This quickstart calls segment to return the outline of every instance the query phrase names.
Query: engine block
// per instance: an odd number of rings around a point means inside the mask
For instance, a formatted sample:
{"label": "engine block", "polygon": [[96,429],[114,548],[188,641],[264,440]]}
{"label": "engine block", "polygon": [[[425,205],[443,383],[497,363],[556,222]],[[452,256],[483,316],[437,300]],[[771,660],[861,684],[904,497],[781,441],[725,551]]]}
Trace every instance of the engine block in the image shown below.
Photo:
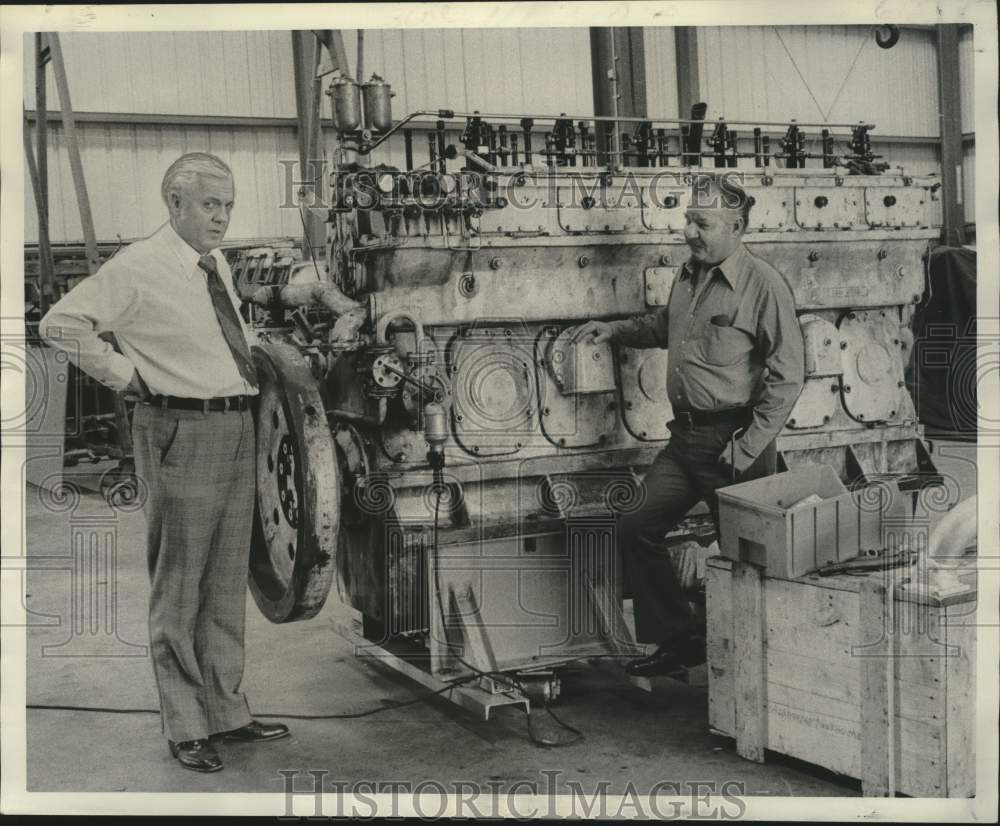
{"label": "engine block", "polygon": [[[924,258],[939,235],[938,179],[885,173],[867,147],[868,126],[853,127],[847,155],[835,156],[825,134],[820,155],[810,155],[798,127],[773,156],[756,128],[753,152],[741,153],[739,139],[712,142],[704,153],[698,123],[679,121],[674,131],[639,122],[631,134],[594,117],[590,126],[559,115],[539,132],[540,116],[504,119],[501,133],[478,113],[467,114],[460,150],[448,142],[443,111],[411,115],[383,132],[362,128],[355,114],[339,124],[324,279],[357,304],[360,324],[346,337],[328,308],[266,306],[255,318],[264,344],[257,355],[272,383],[262,395],[259,506],[253,590],[259,605],[276,622],[308,617],[318,611],[335,574],[343,598],[363,615],[373,641],[417,635],[430,650],[433,674],[456,672],[445,646],[460,627],[467,661],[480,628],[489,627],[489,670],[523,668],[628,644],[615,620],[619,575],[613,549],[615,516],[641,502],[641,473],[667,440],[666,350],[597,346],[577,340],[573,332],[585,320],[621,318],[663,306],[688,252],[683,233],[692,176],[708,156],[753,197],[746,246],[781,271],[793,292],[805,343],[807,383],[777,441],[779,470],[826,463],[852,486],[889,478],[908,491],[937,481],[902,374],[913,344],[910,321],[924,290]],[[434,486],[427,405],[443,407],[448,431],[439,435],[443,485]],[[411,148],[421,117],[439,120],[427,133],[430,162],[415,168]],[[375,163],[379,151],[403,136],[407,168]],[[310,264],[290,273],[290,282],[317,277]],[[293,499],[296,524],[281,509]],[[451,595],[448,607],[434,604],[444,591]]]}

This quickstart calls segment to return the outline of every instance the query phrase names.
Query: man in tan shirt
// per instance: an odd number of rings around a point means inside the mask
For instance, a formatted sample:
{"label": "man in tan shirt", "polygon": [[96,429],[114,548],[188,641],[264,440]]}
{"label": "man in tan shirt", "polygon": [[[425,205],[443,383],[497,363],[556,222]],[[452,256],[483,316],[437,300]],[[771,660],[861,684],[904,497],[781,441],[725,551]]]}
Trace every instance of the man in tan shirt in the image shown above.
{"label": "man in tan shirt", "polygon": [[642,316],[612,322],[590,321],[583,330],[596,343],[608,341],[636,348],[668,348],[667,392],[674,412],[669,443],[654,461],[644,479],[645,501],[639,511],[621,517],[619,535],[634,604],[638,641],[658,643],[657,652],[628,664],[627,672],[640,676],[663,674],[704,660],[704,640],[661,540],[698,501],[705,499],[718,526],[717,488],[764,474],[768,455],[801,390],[804,379],[803,343],[791,291],[780,272],[748,252],[741,241],[749,220],[750,200],[731,174],[721,179],[706,174],[695,177],[685,231],[690,256],[672,287],[667,306]]}

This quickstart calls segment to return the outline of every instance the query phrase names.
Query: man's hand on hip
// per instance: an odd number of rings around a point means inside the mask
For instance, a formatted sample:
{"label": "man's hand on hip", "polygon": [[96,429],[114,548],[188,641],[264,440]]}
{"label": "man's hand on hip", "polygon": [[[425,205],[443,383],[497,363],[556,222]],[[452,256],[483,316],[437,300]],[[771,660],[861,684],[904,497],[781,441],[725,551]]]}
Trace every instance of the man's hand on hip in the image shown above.
{"label": "man's hand on hip", "polygon": [[124,398],[128,401],[142,401],[149,397],[151,394],[149,389],[137,371],[135,371],[128,385],[123,392]]}

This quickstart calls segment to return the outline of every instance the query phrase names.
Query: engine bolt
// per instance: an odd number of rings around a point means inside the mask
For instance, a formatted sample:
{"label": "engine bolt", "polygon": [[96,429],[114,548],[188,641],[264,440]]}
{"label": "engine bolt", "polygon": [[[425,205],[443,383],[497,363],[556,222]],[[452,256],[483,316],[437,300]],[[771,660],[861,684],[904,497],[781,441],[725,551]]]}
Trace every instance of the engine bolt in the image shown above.
{"label": "engine bolt", "polygon": [[585,255],[580,255],[577,260],[578,265],[580,268],[584,268],[588,266],[590,262],[589,256]]}
{"label": "engine bolt", "polygon": [[888,253],[885,249],[880,249],[877,254],[877,256],[879,260],[883,260],[887,257]]}
{"label": "engine bolt", "polygon": [[811,251],[808,255],[808,260],[811,262],[815,262],[820,258],[819,253],[815,251]]}
{"label": "engine bolt", "polygon": [[498,270],[502,266],[503,262],[500,257],[493,257],[489,263],[490,267],[494,270]]}

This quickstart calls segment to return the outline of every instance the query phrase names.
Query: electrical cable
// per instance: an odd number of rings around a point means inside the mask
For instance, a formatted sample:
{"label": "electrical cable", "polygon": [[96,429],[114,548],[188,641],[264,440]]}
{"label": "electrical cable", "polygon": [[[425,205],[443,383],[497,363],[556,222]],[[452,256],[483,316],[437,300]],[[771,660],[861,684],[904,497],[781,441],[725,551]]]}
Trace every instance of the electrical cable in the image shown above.
{"label": "electrical cable", "polygon": [[[261,711],[257,712],[261,717],[316,720],[331,719],[356,719],[412,705],[446,693],[459,686],[476,680],[479,676],[473,675],[452,682],[440,689],[429,691],[409,700],[395,702],[358,712],[316,715]],[[55,710],[123,714],[160,714],[159,709],[143,708],[112,708],[108,707],[50,704],[27,704],[25,709],[36,710]]]}
{"label": "electrical cable", "polygon": [[[306,714],[257,712],[261,717],[314,720],[343,719],[357,719],[396,709],[407,707],[447,693],[458,687],[485,677],[516,690],[527,698],[528,694],[523,683],[513,676],[502,672],[486,671],[473,666],[457,654],[453,654],[460,663],[473,673],[469,676],[460,678],[439,689],[429,691],[409,700],[395,702],[357,712],[312,715]],[[435,469],[435,511],[434,515],[433,554],[435,595],[443,631],[446,623],[438,567],[438,541],[440,501],[445,486],[439,469]],[[529,738],[537,745],[551,748],[568,746],[584,738],[582,731],[565,722],[553,712],[548,703],[543,703],[543,709],[559,726],[573,735],[569,740],[556,740],[539,735],[534,728],[529,704],[526,715]],[[144,708],[114,708],[110,707],[54,704],[26,704],[26,710],[45,710],[124,714],[160,714],[160,709]],[[575,658],[567,662],[574,662],[598,659],[600,655]]]}

